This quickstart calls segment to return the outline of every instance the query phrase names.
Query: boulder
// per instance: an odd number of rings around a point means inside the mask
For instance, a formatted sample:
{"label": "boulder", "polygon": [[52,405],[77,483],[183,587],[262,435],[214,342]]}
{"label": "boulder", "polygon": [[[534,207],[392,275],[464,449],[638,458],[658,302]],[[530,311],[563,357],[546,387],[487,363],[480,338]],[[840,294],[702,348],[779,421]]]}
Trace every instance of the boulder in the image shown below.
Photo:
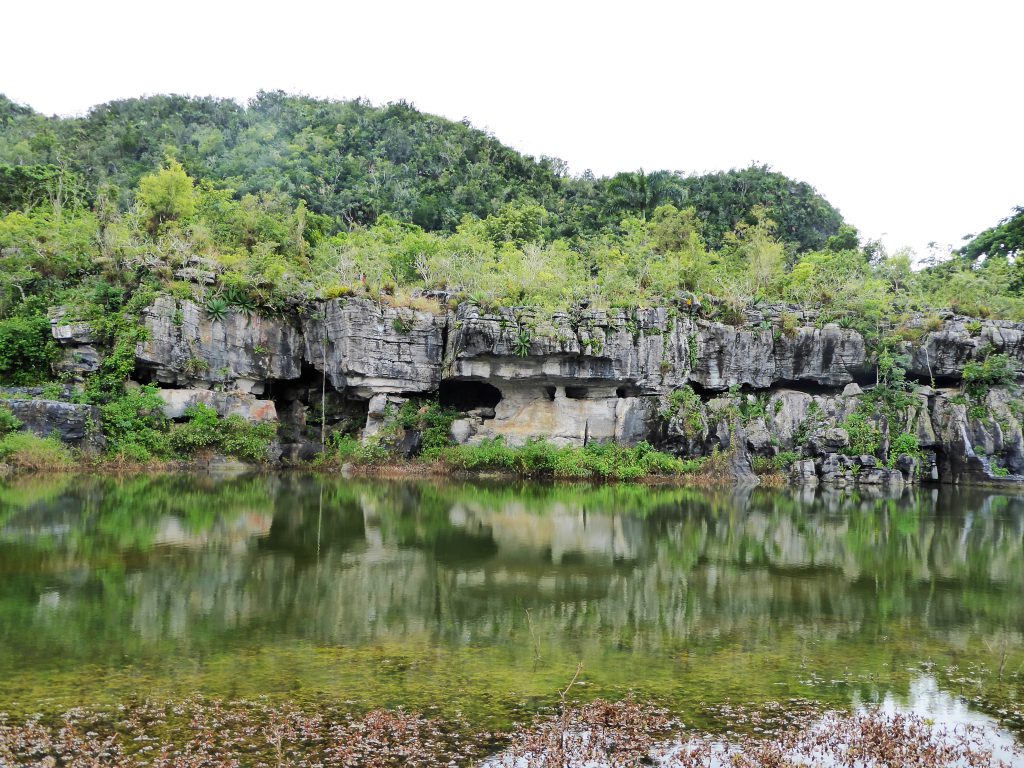
{"label": "boulder", "polygon": [[106,444],[102,435],[102,415],[100,409],[96,406],[43,399],[9,399],[2,401],[23,424],[24,429],[44,438],[54,435],[64,442],[72,446],[88,449],[100,449]]}
{"label": "boulder", "polygon": [[187,408],[200,404],[211,407],[222,417],[236,415],[252,423],[278,422],[278,416],[275,402],[271,400],[261,400],[250,394],[241,392],[219,392],[202,389],[162,389],[158,391],[165,404],[163,411],[166,417],[175,421],[185,418]]}

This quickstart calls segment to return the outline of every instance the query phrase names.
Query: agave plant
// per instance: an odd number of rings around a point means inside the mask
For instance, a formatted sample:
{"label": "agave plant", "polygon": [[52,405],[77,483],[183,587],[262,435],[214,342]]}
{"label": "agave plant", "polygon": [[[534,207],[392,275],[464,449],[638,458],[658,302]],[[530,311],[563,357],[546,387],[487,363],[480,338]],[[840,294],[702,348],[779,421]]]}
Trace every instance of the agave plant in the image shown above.
{"label": "agave plant", "polygon": [[228,301],[224,297],[214,297],[207,301],[205,309],[207,317],[214,321],[220,321],[225,318],[230,308]]}
{"label": "agave plant", "polygon": [[529,355],[532,337],[528,329],[522,328],[513,340],[513,350],[516,355],[520,357],[525,357]]}
{"label": "agave plant", "polygon": [[239,306],[241,302],[247,298],[247,292],[239,286],[232,285],[226,288],[222,294],[225,301],[230,305],[235,306]]}
{"label": "agave plant", "polygon": [[250,295],[243,295],[232,304],[247,317],[249,317],[258,312],[258,306],[255,300]]}

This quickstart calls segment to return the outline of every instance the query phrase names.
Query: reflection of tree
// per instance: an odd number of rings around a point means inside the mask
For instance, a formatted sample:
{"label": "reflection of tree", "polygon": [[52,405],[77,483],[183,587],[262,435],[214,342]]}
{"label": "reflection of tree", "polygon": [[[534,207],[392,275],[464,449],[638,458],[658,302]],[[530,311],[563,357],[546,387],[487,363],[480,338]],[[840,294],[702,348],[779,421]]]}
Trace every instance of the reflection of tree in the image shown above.
{"label": "reflection of tree", "polygon": [[[1024,609],[1016,598],[1024,584],[1024,502],[1018,497],[921,490],[890,500],[850,492],[806,494],[759,491],[735,494],[627,486],[495,486],[338,481],[299,476],[261,477],[218,482],[177,476],[40,485],[34,500],[31,483],[0,487],[0,570],[0,637],[12,652],[20,648],[61,658],[209,653],[269,637],[334,645],[427,638],[449,645],[514,643],[529,607],[539,632],[556,644],[568,638],[595,645],[613,641],[641,652],[760,636],[770,638],[802,628],[848,634],[910,622],[942,637],[969,626],[986,631],[1021,626]],[[176,546],[157,546],[170,519],[181,532]]]}

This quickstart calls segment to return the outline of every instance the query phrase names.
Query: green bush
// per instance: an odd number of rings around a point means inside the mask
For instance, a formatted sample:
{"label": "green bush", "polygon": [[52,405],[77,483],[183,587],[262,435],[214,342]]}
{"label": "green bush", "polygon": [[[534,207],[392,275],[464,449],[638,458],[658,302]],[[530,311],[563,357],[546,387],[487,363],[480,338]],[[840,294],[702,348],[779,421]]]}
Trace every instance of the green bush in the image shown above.
{"label": "green bush", "polygon": [[457,410],[440,406],[437,402],[426,402],[410,400],[402,405],[398,415],[398,423],[405,429],[418,430],[421,434],[421,454],[425,459],[436,459],[442,450],[452,444],[450,435],[452,424],[459,414]]}
{"label": "green bush", "polygon": [[277,433],[277,428],[275,424],[269,423],[253,424],[246,421],[239,415],[231,415],[222,420],[224,434],[221,446],[224,453],[246,460],[260,462],[266,462],[269,458],[270,445]]}
{"label": "green bush", "polygon": [[71,468],[75,461],[72,453],[57,437],[41,438],[29,432],[12,432],[0,439],[0,461],[19,469],[43,471],[57,471]]}
{"label": "green bush", "polygon": [[56,345],[51,335],[50,324],[47,318],[39,315],[27,316],[15,316],[0,321],[0,381],[21,385],[32,384],[48,379],[51,375],[50,366],[56,355]]}
{"label": "green bush", "polygon": [[878,451],[881,439],[881,434],[877,427],[870,421],[868,416],[862,411],[858,410],[848,416],[842,426],[847,431],[851,443],[845,452],[849,455],[875,455]]}
{"label": "green bush", "polygon": [[379,440],[373,440],[364,445],[353,435],[335,432],[330,434],[324,451],[314,461],[314,466],[339,466],[346,463],[350,463],[362,465],[374,465],[382,463],[392,457]]}
{"label": "green bush", "polygon": [[970,396],[983,397],[991,386],[1012,384],[1016,379],[1017,371],[1014,363],[1007,354],[991,354],[981,361],[971,361],[964,366],[963,377],[965,388]]}
{"label": "green bush", "polygon": [[11,409],[7,405],[0,404],[0,438],[12,432],[19,430],[23,425],[21,421],[16,417]]}
{"label": "green bush", "polygon": [[759,456],[754,458],[752,462],[752,467],[755,473],[760,474],[766,474],[774,472],[781,472],[787,469],[801,457],[799,453],[792,451],[784,451],[770,457]]}
{"label": "green bush", "polygon": [[104,433],[108,441],[110,453],[139,461],[147,461],[153,458],[167,458],[171,452],[169,437],[169,422],[163,413],[164,403],[154,386],[132,388],[102,406]]}
{"label": "green bush", "polygon": [[702,431],[704,424],[703,405],[700,397],[688,384],[672,391],[669,396],[669,407],[661,414],[664,419],[677,418],[687,436],[694,436]]}
{"label": "green bush", "polygon": [[918,439],[916,435],[902,431],[893,438],[889,447],[889,456],[888,465],[890,469],[894,468],[900,456],[907,455],[912,457],[919,461],[923,458],[924,455],[920,448]]}
{"label": "green bush", "polygon": [[198,404],[188,408],[184,414],[189,418],[186,423],[175,426],[170,433],[169,440],[170,446],[177,455],[190,456],[204,450],[214,450],[249,461],[264,462],[268,460],[270,444],[276,434],[276,427],[272,424],[252,424],[237,414],[221,418],[213,408],[204,404]]}

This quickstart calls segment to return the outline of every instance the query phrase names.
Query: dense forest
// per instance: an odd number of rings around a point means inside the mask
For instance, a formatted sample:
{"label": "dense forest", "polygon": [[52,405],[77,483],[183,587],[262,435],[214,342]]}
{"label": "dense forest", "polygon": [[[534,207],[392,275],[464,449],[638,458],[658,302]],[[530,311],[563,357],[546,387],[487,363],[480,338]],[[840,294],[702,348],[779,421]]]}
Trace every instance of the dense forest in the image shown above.
{"label": "dense forest", "polygon": [[[28,384],[50,378],[49,316],[54,306],[65,306],[66,318],[92,320],[115,352],[119,339],[127,354],[134,315],[159,292],[196,300],[214,317],[234,308],[249,312],[301,311],[309,300],[367,294],[387,303],[432,308],[438,297],[456,296],[486,305],[529,305],[541,308],[640,305],[699,300],[722,320],[738,320],[751,304],[782,301],[817,308],[821,317],[873,333],[913,312],[949,307],[966,314],[1024,319],[1024,269],[1014,257],[1024,242],[1024,209],[980,235],[944,262],[913,270],[911,253],[888,254],[878,242],[866,242],[815,189],[761,165],[704,175],[638,170],[607,177],[571,176],[559,159],[526,157],[469,124],[422,113],[404,102],[377,108],[363,101],[335,102],[264,92],[247,105],[221,99],[159,96],[102,104],[80,118],[50,118],[0,96],[0,380]],[[113,353],[105,362],[105,378],[93,384],[98,397],[116,387],[128,362]]]}

